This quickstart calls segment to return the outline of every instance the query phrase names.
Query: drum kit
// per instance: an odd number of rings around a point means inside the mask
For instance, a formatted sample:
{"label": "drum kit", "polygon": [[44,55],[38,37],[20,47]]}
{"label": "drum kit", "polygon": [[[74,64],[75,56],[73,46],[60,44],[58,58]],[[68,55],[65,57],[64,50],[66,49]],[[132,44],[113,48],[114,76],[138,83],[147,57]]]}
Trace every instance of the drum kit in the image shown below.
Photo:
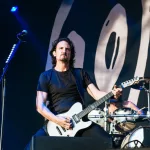
{"label": "drum kit", "polygon": [[[146,78],[140,77],[140,80],[135,84],[130,87],[138,90],[142,90],[146,91],[147,95],[148,103],[148,107],[144,107],[142,108],[143,114],[140,115],[130,108],[120,108],[116,109],[111,115],[108,111],[111,100],[105,102],[105,105],[103,110],[99,108],[96,109],[91,111],[88,115],[89,120],[93,121],[94,122],[104,128],[105,131],[109,133],[112,137],[113,141],[113,144],[115,148],[128,149],[133,148],[150,147],[150,142],[149,138],[150,134],[150,78]],[[145,121],[149,122],[148,123],[148,124],[149,125],[136,127],[136,123],[139,122],[143,122]]]}

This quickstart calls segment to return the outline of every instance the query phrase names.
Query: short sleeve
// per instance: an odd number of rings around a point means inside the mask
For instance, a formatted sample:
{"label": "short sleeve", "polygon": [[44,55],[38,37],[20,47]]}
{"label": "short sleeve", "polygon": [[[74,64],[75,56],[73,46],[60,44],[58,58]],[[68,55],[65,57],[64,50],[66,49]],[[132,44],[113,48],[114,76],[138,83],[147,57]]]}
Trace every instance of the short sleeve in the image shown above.
{"label": "short sleeve", "polygon": [[86,71],[82,70],[83,83],[85,90],[87,88],[89,84],[93,83],[93,82],[89,75]]}
{"label": "short sleeve", "polygon": [[37,90],[38,91],[48,92],[48,80],[47,76],[43,73],[41,73],[41,74],[38,81]]}

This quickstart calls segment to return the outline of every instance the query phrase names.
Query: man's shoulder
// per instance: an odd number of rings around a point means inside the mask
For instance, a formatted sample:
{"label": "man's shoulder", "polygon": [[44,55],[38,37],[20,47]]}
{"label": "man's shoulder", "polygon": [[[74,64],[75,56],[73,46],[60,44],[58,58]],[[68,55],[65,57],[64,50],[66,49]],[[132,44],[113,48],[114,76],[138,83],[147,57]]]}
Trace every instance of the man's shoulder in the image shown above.
{"label": "man's shoulder", "polygon": [[73,68],[73,70],[78,71],[83,71],[85,69],[81,68]]}
{"label": "man's shoulder", "polygon": [[44,76],[50,75],[53,69],[48,69],[50,70],[47,70],[41,73],[41,75],[46,75]]}

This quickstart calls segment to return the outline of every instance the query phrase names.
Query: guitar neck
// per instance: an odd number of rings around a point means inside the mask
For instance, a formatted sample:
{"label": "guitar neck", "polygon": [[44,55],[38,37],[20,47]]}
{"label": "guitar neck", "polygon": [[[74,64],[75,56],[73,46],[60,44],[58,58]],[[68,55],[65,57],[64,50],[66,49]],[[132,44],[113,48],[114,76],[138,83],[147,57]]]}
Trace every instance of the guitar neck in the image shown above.
{"label": "guitar neck", "polygon": [[[101,98],[97,101],[90,105],[85,109],[79,113],[77,115],[79,119],[80,119],[86,115],[101,104],[105,101],[107,100],[113,96],[113,94],[114,93],[110,92],[109,93],[105,95],[105,96]],[[125,88],[138,83],[140,79],[139,77],[134,77],[133,79],[129,80],[126,81],[121,83],[121,85],[119,85],[119,88]]]}
{"label": "guitar neck", "polygon": [[96,101],[92,104],[90,105],[82,111],[81,112],[77,114],[78,118],[80,118],[80,119],[89,113],[94,109],[96,108],[101,104],[113,96],[113,94],[114,93],[110,92],[103,97]]}

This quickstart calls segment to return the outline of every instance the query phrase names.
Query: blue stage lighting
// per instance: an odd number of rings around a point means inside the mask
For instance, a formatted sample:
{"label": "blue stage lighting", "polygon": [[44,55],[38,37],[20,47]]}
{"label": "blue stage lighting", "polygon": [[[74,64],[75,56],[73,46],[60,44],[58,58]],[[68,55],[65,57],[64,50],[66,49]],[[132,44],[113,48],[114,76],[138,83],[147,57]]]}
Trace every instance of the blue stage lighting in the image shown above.
{"label": "blue stage lighting", "polygon": [[13,6],[11,9],[11,12],[15,12],[19,9],[18,8],[17,6]]}

